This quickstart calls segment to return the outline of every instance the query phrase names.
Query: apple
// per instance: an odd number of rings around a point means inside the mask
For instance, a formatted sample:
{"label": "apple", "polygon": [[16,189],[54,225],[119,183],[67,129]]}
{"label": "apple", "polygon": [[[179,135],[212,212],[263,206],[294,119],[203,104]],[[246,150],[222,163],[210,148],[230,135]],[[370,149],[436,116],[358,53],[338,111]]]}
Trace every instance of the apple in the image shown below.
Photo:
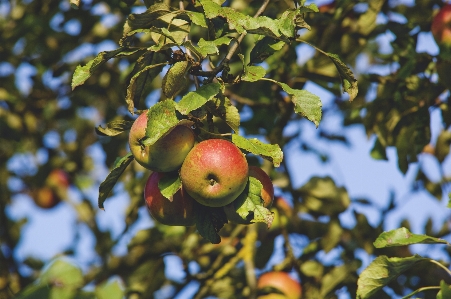
{"label": "apple", "polygon": [[431,29],[432,34],[435,40],[439,46],[451,47],[451,4],[445,4],[434,17],[432,22]]}
{"label": "apple", "polygon": [[52,188],[48,187],[47,185],[36,190],[33,195],[33,199],[36,205],[41,208],[44,209],[50,209],[56,206],[61,200],[57,195]]}
{"label": "apple", "polygon": [[[262,205],[267,208],[270,208],[273,202],[274,198],[274,188],[271,180],[269,176],[259,167],[253,166],[249,166],[249,177],[254,177],[262,183],[263,187],[261,193],[261,197],[263,201]],[[244,219],[240,217],[236,210],[244,203],[242,202],[241,197],[224,207],[225,212],[229,221],[236,223],[243,224],[250,224],[252,219]],[[251,213],[247,216],[252,217]]]}
{"label": "apple", "polygon": [[44,209],[50,209],[57,205],[61,200],[61,199],[66,197],[67,190],[70,184],[69,177],[67,173],[63,170],[59,169],[53,169],[49,174],[45,180],[44,186],[36,190],[33,194],[33,198],[36,205]]}
{"label": "apple", "polygon": [[129,145],[132,153],[136,161],[145,168],[158,172],[169,172],[179,169],[189,151],[193,148],[195,140],[192,129],[183,125],[176,126],[165,135],[158,140],[151,146],[144,146],[141,141],[145,139],[147,124],[147,112],[143,112],[134,122],[130,130],[129,139]]}
{"label": "apple", "polygon": [[243,191],[248,181],[248,172],[249,168],[246,158],[239,148],[229,141],[222,139],[208,139],[197,144],[188,154],[182,165],[180,172],[180,176],[184,189],[197,201],[201,204],[211,207],[221,207],[230,203],[238,197]]}
{"label": "apple", "polygon": [[[257,282],[258,295],[258,299],[271,299],[275,298],[296,299],[300,299],[302,296],[302,289],[300,283],[291,277],[288,273],[280,271],[271,271],[273,272],[268,272],[261,275]],[[276,295],[277,293],[267,294],[270,288],[277,289],[285,295],[280,294]]]}
{"label": "apple", "polygon": [[154,219],[163,224],[173,226],[191,226],[195,224],[195,211],[193,207],[194,201],[182,188],[175,193],[171,201],[162,195],[158,186],[159,181],[164,175],[164,173],[153,172],[149,177],[145,186],[144,193],[144,197],[149,213]]}

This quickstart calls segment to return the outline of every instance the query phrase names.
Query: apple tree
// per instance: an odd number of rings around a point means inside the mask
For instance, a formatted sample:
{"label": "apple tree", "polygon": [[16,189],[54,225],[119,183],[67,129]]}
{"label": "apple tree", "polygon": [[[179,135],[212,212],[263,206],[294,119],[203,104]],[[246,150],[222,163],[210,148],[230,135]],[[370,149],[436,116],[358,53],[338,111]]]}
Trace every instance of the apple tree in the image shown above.
{"label": "apple tree", "polygon": [[[367,155],[380,163],[396,159],[396,171],[411,179],[409,192],[422,194],[441,204],[451,200],[450,127],[451,6],[439,0],[416,1],[321,1],[229,0],[157,1],[41,0],[0,3],[1,53],[0,72],[0,225],[0,298],[276,298],[409,298],[421,293],[424,298],[451,298],[449,223],[441,223],[437,231],[433,218],[421,223],[422,231],[413,230],[408,219],[401,219],[395,229],[387,229],[389,216],[407,202],[393,191],[389,199],[359,197],[349,191],[345,179],[299,165],[292,156],[307,156],[317,161],[322,169],[330,168],[336,148],[352,148],[351,129],[360,127],[373,143]],[[58,210],[64,210],[71,231],[53,235],[54,226],[37,235],[37,244],[68,238],[64,251],[50,257],[21,253],[36,215],[52,218]],[[354,180],[365,180],[374,171],[364,165],[352,165],[366,174]],[[118,215],[110,226],[102,224],[110,214]],[[298,185],[296,172],[305,172],[308,177]],[[369,221],[370,212],[378,214],[379,221]],[[416,245],[432,249],[420,255]],[[93,244],[86,246],[85,236],[90,235]],[[423,214],[421,206],[414,213]]]}

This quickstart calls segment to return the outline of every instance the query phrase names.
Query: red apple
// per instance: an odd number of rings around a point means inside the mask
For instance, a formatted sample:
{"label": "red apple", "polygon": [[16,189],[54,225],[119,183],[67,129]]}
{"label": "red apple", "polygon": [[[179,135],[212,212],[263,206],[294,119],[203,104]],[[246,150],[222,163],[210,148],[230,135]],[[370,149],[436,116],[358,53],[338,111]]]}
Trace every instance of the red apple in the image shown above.
{"label": "red apple", "polygon": [[214,207],[221,207],[230,203],[238,197],[244,189],[248,181],[248,163],[243,153],[232,143],[226,140],[220,139],[210,139],[201,142],[194,147],[188,154],[181,168],[180,175],[184,189],[197,201],[205,206]]}
{"label": "red apple", "polygon": [[[263,201],[263,207],[270,208],[273,202],[274,196],[274,188],[271,180],[269,176],[259,167],[253,166],[249,166],[249,177],[254,177],[262,183],[263,187],[261,193],[261,197]],[[250,224],[252,219],[242,219],[236,211],[243,203],[243,201],[237,202],[240,199],[238,199],[224,207],[225,212],[229,221],[242,224]],[[249,216],[252,217],[251,213]]]}
{"label": "red apple", "polygon": [[[256,298],[261,299],[273,299],[277,298],[294,299],[300,299],[302,296],[302,289],[300,283],[291,277],[288,273],[280,271],[274,271],[262,274],[259,278],[257,284],[258,293],[261,294]],[[278,296],[274,293],[268,294],[266,290],[270,288],[274,288],[283,293],[284,295],[280,294]]]}
{"label": "red apple", "polygon": [[432,22],[431,29],[433,36],[439,46],[451,47],[451,4],[445,4],[440,10],[434,17]]}
{"label": "red apple", "polygon": [[182,189],[178,190],[173,196],[172,201],[166,198],[162,195],[158,186],[159,181],[163,177],[164,173],[153,172],[147,181],[144,192],[144,196],[147,208],[151,216],[160,223],[173,226],[190,226],[195,224],[195,212],[193,208],[194,200]]}
{"label": "red apple", "polygon": [[36,190],[33,194],[33,198],[37,206],[38,206],[44,209],[48,209],[52,208],[58,204],[61,200],[61,199],[66,197],[67,190],[70,184],[69,177],[67,173],[63,170],[59,169],[53,169],[49,174],[45,180],[44,186]]}
{"label": "red apple", "polygon": [[159,172],[168,172],[176,170],[181,166],[186,156],[194,145],[194,134],[190,127],[180,125],[175,127],[168,133],[150,146],[143,146],[142,141],[145,137],[147,125],[147,112],[143,112],[135,121],[130,129],[129,140],[129,146],[134,157],[139,164],[148,169]]}

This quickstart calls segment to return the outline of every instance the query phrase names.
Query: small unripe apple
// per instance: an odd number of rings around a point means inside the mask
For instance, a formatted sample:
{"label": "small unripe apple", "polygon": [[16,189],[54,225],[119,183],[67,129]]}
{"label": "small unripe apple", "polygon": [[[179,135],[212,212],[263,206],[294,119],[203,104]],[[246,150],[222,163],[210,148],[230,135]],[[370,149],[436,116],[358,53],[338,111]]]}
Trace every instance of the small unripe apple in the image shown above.
{"label": "small unripe apple", "polygon": [[175,127],[168,133],[155,142],[153,145],[145,146],[141,143],[145,139],[147,124],[147,112],[144,112],[135,120],[130,130],[129,139],[129,145],[132,153],[135,159],[139,164],[148,169],[159,172],[170,172],[178,169],[182,164],[186,156],[194,145],[194,134],[191,128],[181,125]]}
{"label": "small unripe apple", "polygon": [[445,4],[440,10],[434,17],[432,22],[431,29],[432,34],[438,45],[441,46],[451,47],[451,4]]}
{"label": "small unripe apple", "polygon": [[193,207],[194,200],[182,189],[178,190],[173,196],[172,201],[171,201],[163,196],[158,186],[159,181],[163,177],[164,173],[153,172],[147,181],[144,192],[144,196],[147,208],[150,214],[154,219],[163,224],[173,226],[190,226],[195,224],[195,211]]}
{"label": "small unripe apple", "polygon": [[[280,271],[275,271],[271,272],[268,272],[261,275],[258,280],[257,283],[258,294],[261,294],[256,298],[261,299],[279,298],[294,299],[300,299],[302,296],[302,289],[300,283],[291,277],[288,273]],[[281,292],[285,295],[279,294],[280,297],[276,297],[277,293],[269,294],[264,290],[269,288],[274,288]]]}
{"label": "small unripe apple", "polygon": [[188,154],[182,165],[180,173],[183,187],[194,199],[205,206],[214,207],[221,207],[227,205],[237,198],[239,194],[243,191],[248,181],[248,164],[244,155],[237,146],[227,140],[219,139],[208,139],[197,144]]}
{"label": "small unripe apple", "polygon": [[[261,197],[263,201],[262,205],[266,208],[270,208],[273,202],[274,198],[274,188],[271,180],[269,176],[259,167],[253,166],[249,166],[249,177],[253,177],[261,182],[263,187],[261,191]],[[243,203],[236,200],[224,207],[225,212],[229,221],[241,224],[250,224],[252,219],[244,219],[240,217],[236,210],[240,208]]]}

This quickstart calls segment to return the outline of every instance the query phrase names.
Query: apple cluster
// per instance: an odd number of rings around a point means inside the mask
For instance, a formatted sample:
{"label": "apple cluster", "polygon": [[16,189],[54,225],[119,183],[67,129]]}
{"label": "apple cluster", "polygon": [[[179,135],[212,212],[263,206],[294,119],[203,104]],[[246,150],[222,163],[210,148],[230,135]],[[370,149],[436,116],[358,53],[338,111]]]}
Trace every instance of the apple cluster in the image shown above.
{"label": "apple cluster", "polygon": [[[148,117],[145,111],[134,122],[130,130],[129,143],[131,151],[135,159],[139,164],[153,172],[148,179],[144,191],[144,198],[149,212],[154,219],[165,225],[175,225],[190,226],[196,223],[196,204],[215,208],[222,207],[229,220],[236,223],[250,224],[252,219],[242,219],[237,211],[239,204],[236,200],[245,190],[249,182],[249,177],[253,177],[262,183],[261,202],[265,208],[269,208],[272,204],[274,196],[274,190],[272,182],[268,175],[259,167],[249,166],[246,158],[242,151],[233,143],[224,139],[208,139],[196,143],[196,136],[191,127],[183,125],[177,125],[151,145],[144,145],[143,140],[145,140]],[[178,171],[181,182],[181,188],[168,200],[160,191],[159,183],[167,173]]]}

